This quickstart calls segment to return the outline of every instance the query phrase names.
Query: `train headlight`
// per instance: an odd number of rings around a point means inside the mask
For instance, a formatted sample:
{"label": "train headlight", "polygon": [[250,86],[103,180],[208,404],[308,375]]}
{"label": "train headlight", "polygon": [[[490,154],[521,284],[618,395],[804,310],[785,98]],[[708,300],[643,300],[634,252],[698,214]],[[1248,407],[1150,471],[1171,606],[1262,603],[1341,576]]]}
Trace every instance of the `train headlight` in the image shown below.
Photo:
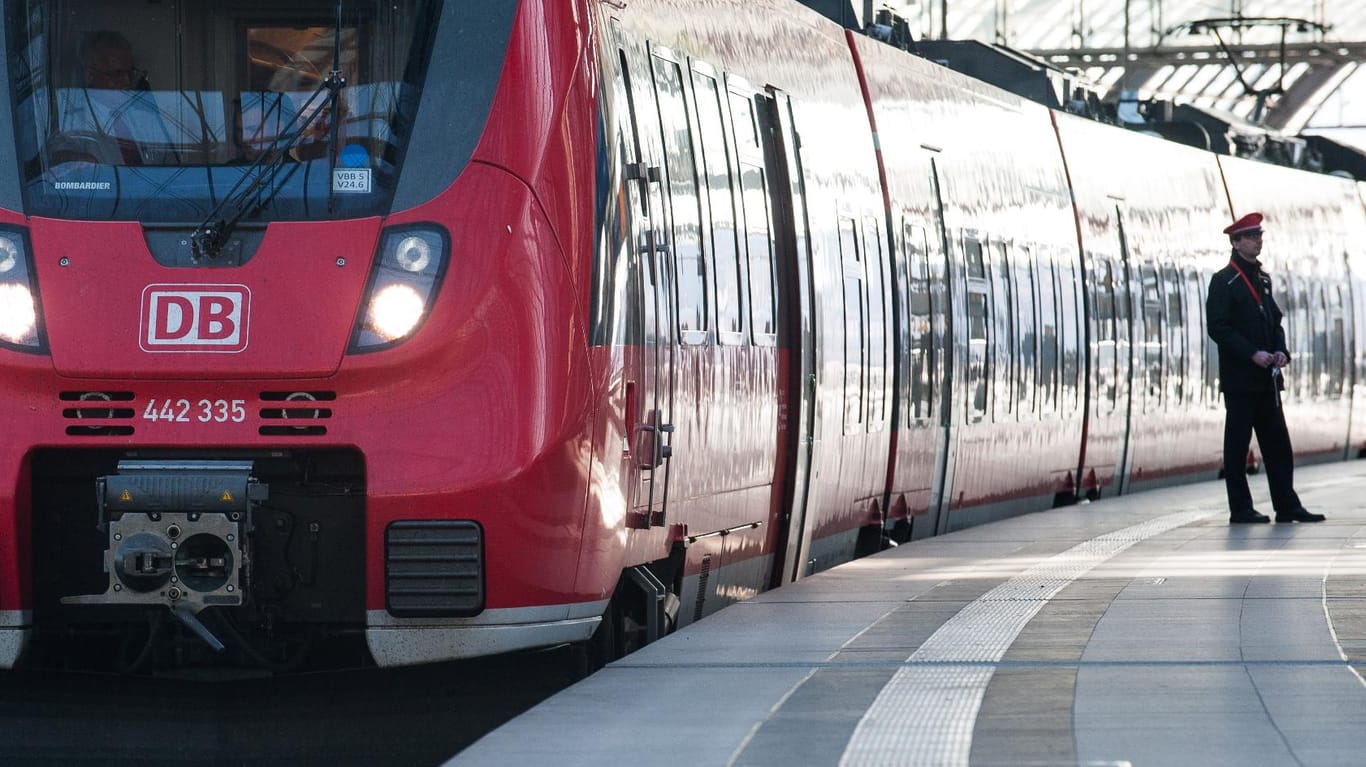
{"label": "train headlight", "polygon": [[37,352],[43,350],[43,337],[41,323],[41,315],[35,282],[28,260],[24,234],[20,231],[0,228],[0,346],[21,351]]}
{"label": "train headlight", "polygon": [[409,285],[393,284],[385,287],[374,296],[369,306],[370,324],[375,333],[385,339],[390,340],[402,338],[408,335],[420,321],[425,311],[425,304],[421,295]]}
{"label": "train headlight", "polygon": [[392,228],[382,233],[378,257],[365,294],[350,347],[351,352],[366,352],[386,348],[404,340],[416,332],[426,318],[447,264],[449,247],[446,232],[432,224]]}
{"label": "train headlight", "polygon": [[420,236],[414,235],[407,235],[400,240],[395,250],[395,259],[399,266],[408,272],[423,272],[431,263],[432,246],[428,241]]}
{"label": "train headlight", "polygon": [[0,238],[0,275],[3,275],[17,268],[22,253],[20,248],[12,239],[6,238]]}

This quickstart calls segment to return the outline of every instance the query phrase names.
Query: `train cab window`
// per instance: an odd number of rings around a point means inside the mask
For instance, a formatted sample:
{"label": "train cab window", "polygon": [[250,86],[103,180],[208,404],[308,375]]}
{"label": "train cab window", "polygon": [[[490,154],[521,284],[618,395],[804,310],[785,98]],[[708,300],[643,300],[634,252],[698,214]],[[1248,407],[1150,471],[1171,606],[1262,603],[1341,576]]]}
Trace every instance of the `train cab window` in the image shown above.
{"label": "train cab window", "polygon": [[1036,405],[1037,337],[1039,324],[1036,311],[1035,273],[1032,249],[1025,247],[1016,250],[1013,266],[1014,307],[1016,311],[1017,343],[1016,357],[1017,361],[1015,390],[1017,403],[1017,416],[1022,420],[1034,413]]}
{"label": "train cab window", "polygon": [[1011,282],[1009,247],[1005,242],[995,242],[990,250],[993,254],[990,272],[991,277],[992,305],[996,309],[994,315],[992,364],[994,368],[992,385],[995,416],[998,421],[1008,418],[1014,411],[1013,382],[1016,362],[1014,358],[1016,328],[1014,322],[1013,293]]}
{"label": "train cab window", "polygon": [[709,236],[716,281],[716,305],[718,340],[725,344],[744,343],[743,280],[737,236],[734,184],[729,144],[723,122],[720,90],[716,78],[694,64],[692,75],[711,224]]}
{"label": "train cab window", "polygon": [[1112,413],[1116,408],[1118,395],[1118,366],[1119,362],[1116,327],[1116,285],[1113,266],[1109,259],[1092,253],[1090,257],[1093,274],[1092,282],[1093,290],[1092,300],[1095,308],[1096,362],[1098,397],[1098,412],[1102,414]]}
{"label": "train cab window", "polygon": [[884,283],[885,260],[881,246],[881,235],[876,219],[864,218],[863,225],[866,282],[868,299],[868,356],[869,364],[867,402],[867,418],[869,431],[875,431],[884,426],[887,418],[885,388],[889,380],[887,358],[887,315],[889,308]]}
{"label": "train cab window", "polygon": [[[387,213],[407,140],[398,126],[412,123],[437,3],[414,0],[346,2],[339,27],[336,0],[294,0],[280,5],[213,0],[197,3],[116,0],[31,0],[9,4],[10,53],[19,156],[29,213],[59,217],[201,223],[239,183],[272,167],[252,215],[262,220],[357,217]],[[469,156],[479,132],[454,129],[448,140],[454,156]],[[346,82],[335,92],[326,85],[334,68]]]}
{"label": "train cab window", "polygon": [[925,424],[931,420],[934,375],[932,369],[932,323],[928,241],[926,228],[907,223],[904,228],[908,275],[908,327],[910,346],[909,412],[914,423]]}
{"label": "train cab window", "polygon": [[866,343],[867,313],[863,283],[862,257],[859,251],[857,230],[853,219],[841,218],[839,222],[839,242],[843,279],[844,314],[843,319],[845,386],[845,434],[862,431],[864,412],[864,395],[866,363]]}
{"label": "train cab window", "polygon": [[983,245],[974,234],[965,234],[963,243],[967,274],[967,320],[968,340],[966,417],[969,423],[981,422],[986,418],[989,401],[988,387],[991,373],[989,360],[990,350],[990,295],[984,265]]}
{"label": "train cab window", "polygon": [[651,57],[658,102],[659,116],[663,131],[668,194],[672,219],[672,251],[675,263],[677,302],[677,318],[682,343],[694,345],[706,343],[709,324],[708,274],[701,236],[700,201],[690,119],[683,91],[682,69],[678,63],[657,54]]}
{"label": "train cab window", "polygon": [[770,218],[770,202],[767,176],[764,169],[763,150],[759,140],[758,125],[753,103],[749,97],[735,90],[729,90],[729,101],[740,174],[740,188],[745,235],[742,241],[748,264],[748,289],[752,340],[756,345],[771,346],[776,345],[775,287],[776,283],[773,236]]}

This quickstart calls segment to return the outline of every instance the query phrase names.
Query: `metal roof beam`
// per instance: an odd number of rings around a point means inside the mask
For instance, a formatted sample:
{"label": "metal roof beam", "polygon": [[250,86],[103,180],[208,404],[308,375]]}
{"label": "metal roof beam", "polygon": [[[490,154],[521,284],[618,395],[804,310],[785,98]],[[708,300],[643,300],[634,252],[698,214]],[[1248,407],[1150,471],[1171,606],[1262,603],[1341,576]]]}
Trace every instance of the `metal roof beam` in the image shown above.
{"label": "metal roof beam", "polygon": [[[1111,66],[1126,65],[1132,67],[1138,66],[1155,69],[1165,66],[1229,62],[1227,55],[1216,45],[1204,46],[1175,46],[1147,48],[1032,49],[1028,52],[1060,67]],[[1278,63],[1284,50],[1284,61],[1287,66],[1302,62],[1318,65],[1337,65],[1366,59],[1366,42],[1320,42],[1316,43],[1287,43],[1283,48],[1277,44],[1253,45],[1240,45],[1238,59],[1240,63],[1259,61],[1266,63]]]}

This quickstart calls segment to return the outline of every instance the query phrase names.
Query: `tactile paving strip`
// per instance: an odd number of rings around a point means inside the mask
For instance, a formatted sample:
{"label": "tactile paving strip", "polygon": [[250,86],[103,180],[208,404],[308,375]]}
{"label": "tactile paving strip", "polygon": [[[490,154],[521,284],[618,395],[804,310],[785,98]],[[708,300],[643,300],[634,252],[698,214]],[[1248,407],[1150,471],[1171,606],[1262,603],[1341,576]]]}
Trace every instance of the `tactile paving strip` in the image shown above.
{"label": "tactile paving strip", "polygon": [[968,765],[974,724],[985,693],[999,661],[1029,621],[1058,592],[1091,569],[1147,538],[1211,517],[1211,511],[1190,511],[1171,514],[1086,541],[1034,566],[983,595],[948,621],[915,651],[882,690],[859,722],[840,762],[843,767],[862,767],[866,765]]}

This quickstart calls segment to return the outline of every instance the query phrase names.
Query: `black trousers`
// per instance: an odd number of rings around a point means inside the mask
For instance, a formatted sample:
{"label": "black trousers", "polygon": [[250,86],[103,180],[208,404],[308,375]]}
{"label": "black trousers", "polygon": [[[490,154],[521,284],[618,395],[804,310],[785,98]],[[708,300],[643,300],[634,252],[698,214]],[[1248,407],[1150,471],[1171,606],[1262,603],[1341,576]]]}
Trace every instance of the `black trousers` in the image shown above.
{"label": "black trousers", "polygon": [[1293,452],[1282,409],[1274,392],[1224,392],[1226,415],[1223,449],[1224,474],[1230,510],[1235,512],[1254,508],[1245,469],[1252,435],[1255,431],[1271,495],[1273,507],[1278,512],[1294,511],[1302,506],[1293,486]]}

